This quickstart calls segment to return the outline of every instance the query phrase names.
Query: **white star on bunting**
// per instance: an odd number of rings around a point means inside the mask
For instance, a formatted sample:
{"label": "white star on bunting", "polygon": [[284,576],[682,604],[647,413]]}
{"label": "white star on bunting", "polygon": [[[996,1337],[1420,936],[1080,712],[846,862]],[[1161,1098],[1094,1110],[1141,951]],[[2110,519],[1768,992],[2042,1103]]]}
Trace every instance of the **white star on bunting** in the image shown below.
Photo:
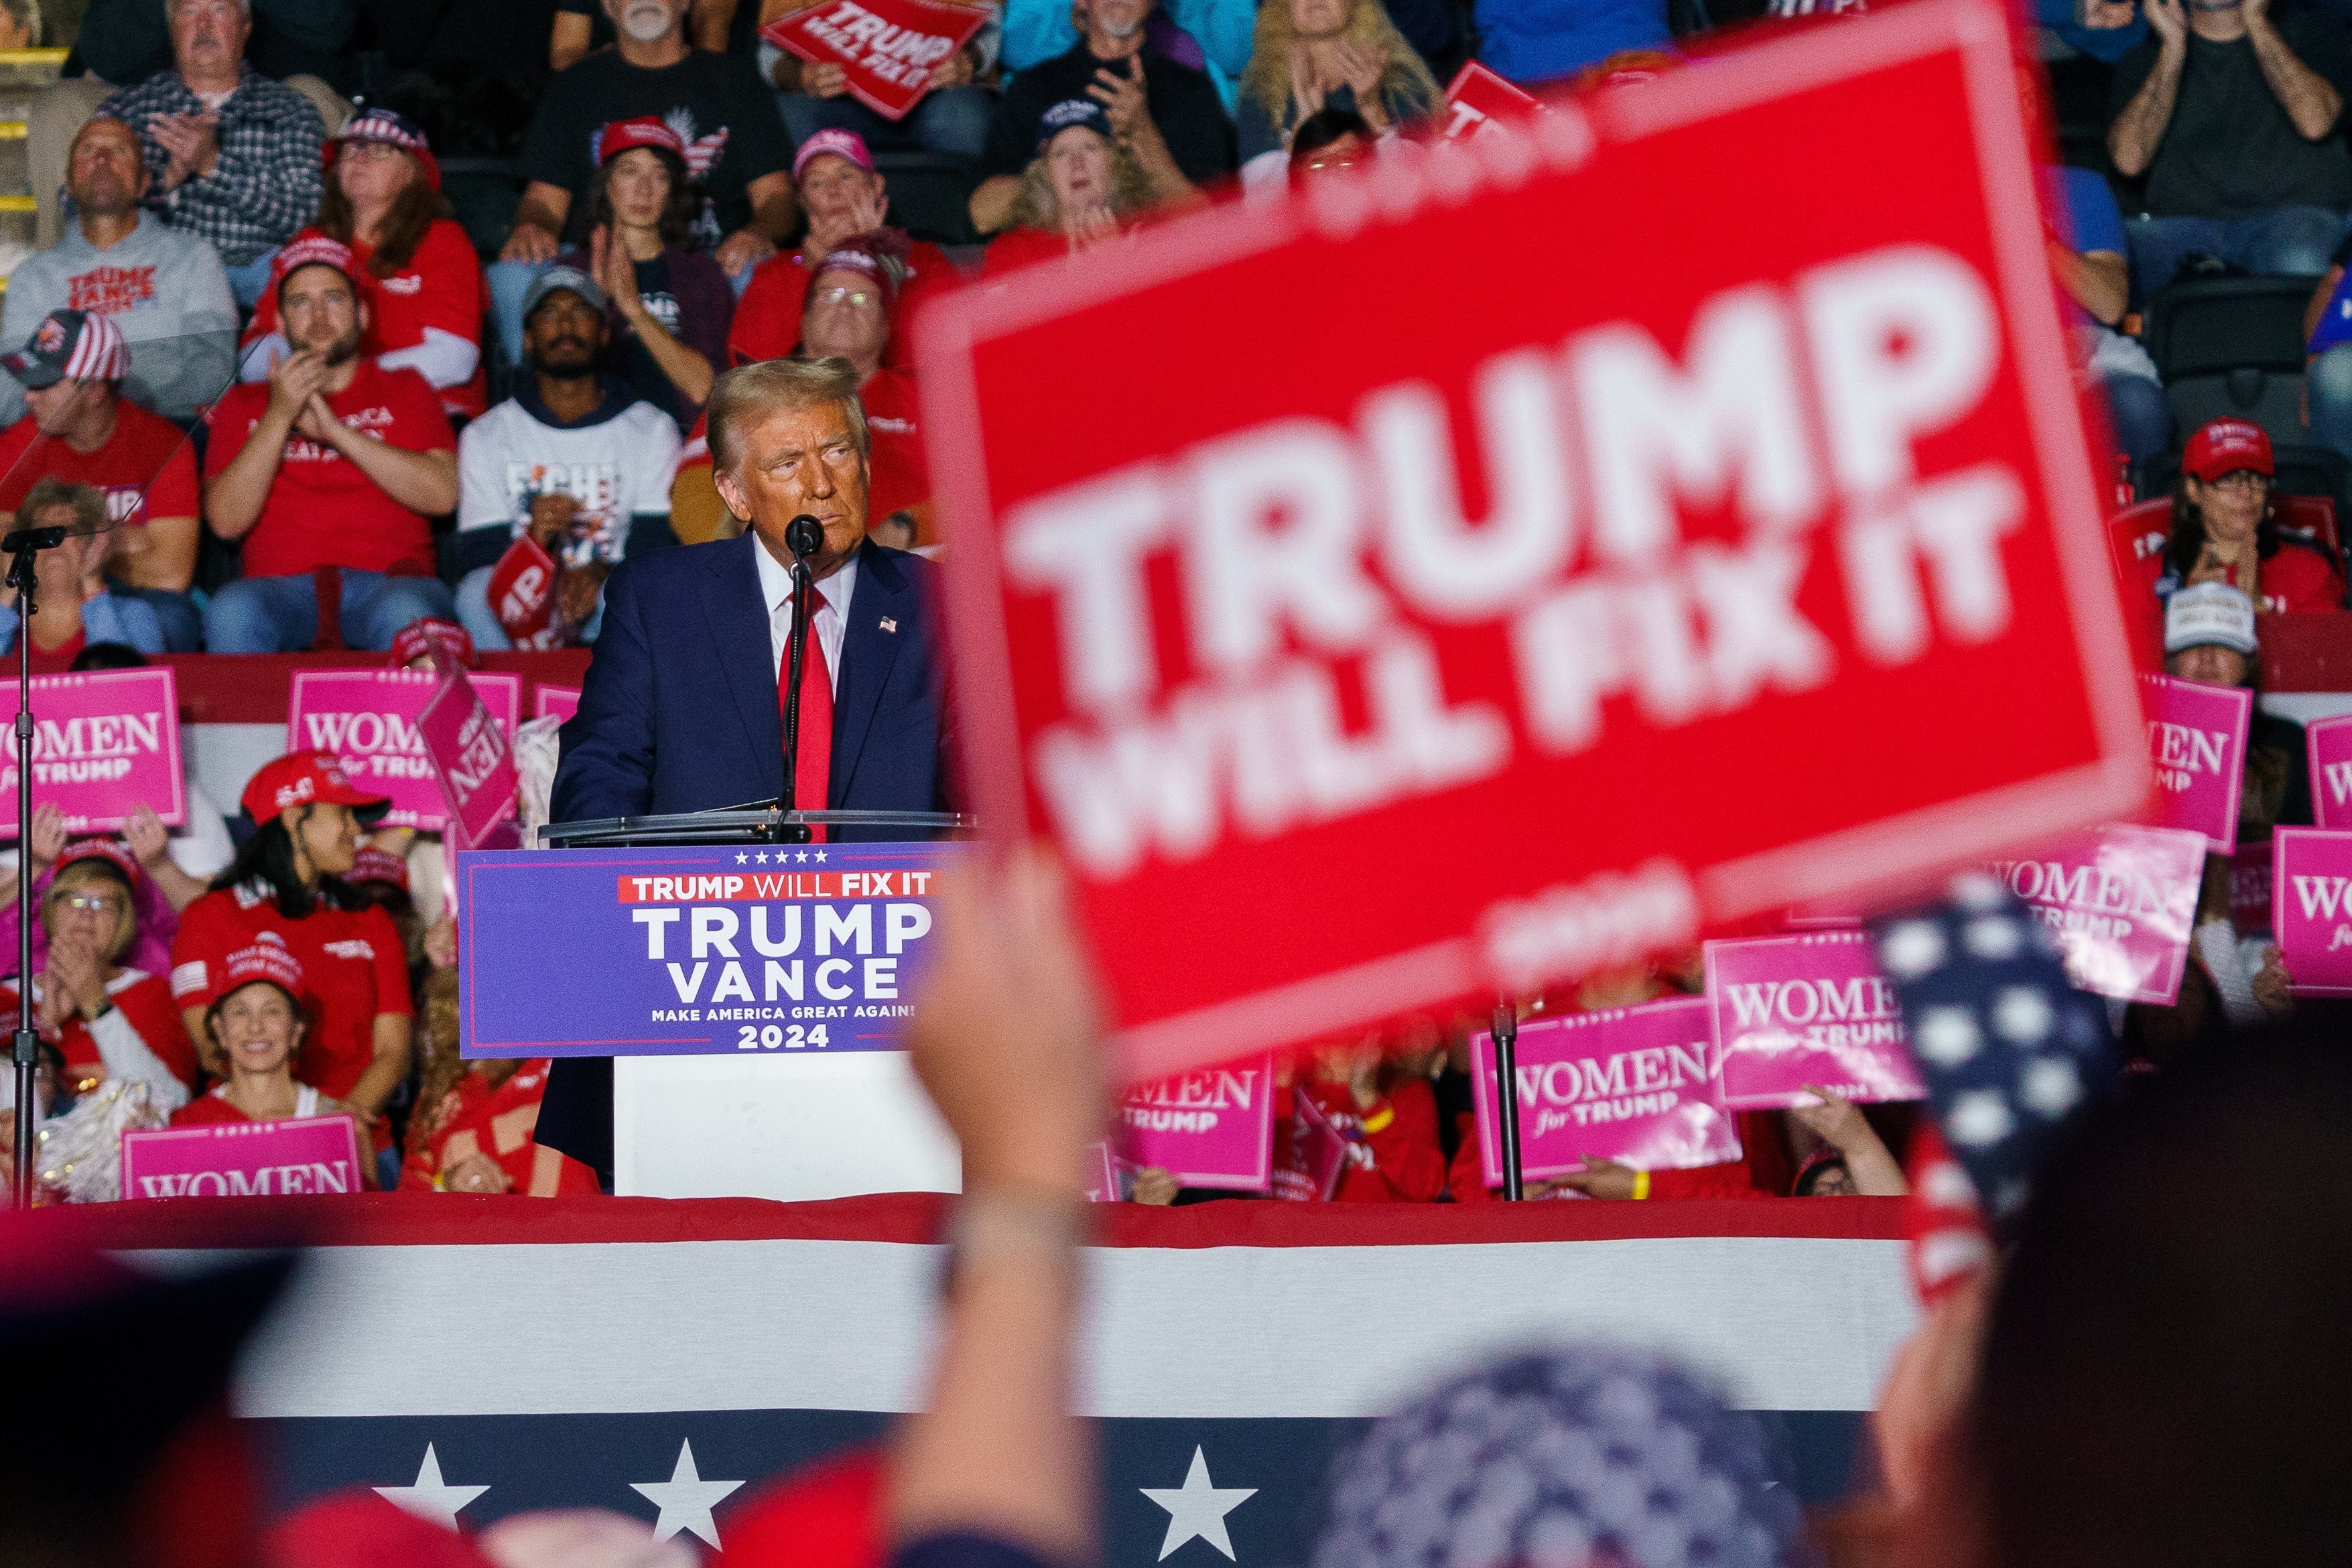
{"label": "white star on bunting", "polygon": [[1179,1489],[1139,1489],[1146,1497],[1170,1513],[1170,1521],[1159,1558],[1162,1561],[1196,1536],[1233,1561],[1236,1561],[1224,1516],[1255,1493],[1256,1489],[1217,1488],[1213,1484],[1202,1448],[1197,1444],[1183,1486]]}
{"label": "white star on bunting", "polygon": [[689,1531],[716,1550],[721,1543],[712,1514],[713,1507],[745,1483],[741,1480],[702,1480],[688,1441],[683,1441],[672,1475],[667,1482],[632,1483],[632,1488],[657,1505],[659,1515],[655,1526],[656,1541],[667,1540],[682,1531]]}
{"label": "white star on bunting", "polygon": [[372,1489],[379,1495],[415,1516],[454,1531],[457,1531],[457,1513],[490,1489],[488,1486],[460,1486],[446,1484],[434,1446],[429,1442],[414,1484],[404,1487],[378,1487]]}

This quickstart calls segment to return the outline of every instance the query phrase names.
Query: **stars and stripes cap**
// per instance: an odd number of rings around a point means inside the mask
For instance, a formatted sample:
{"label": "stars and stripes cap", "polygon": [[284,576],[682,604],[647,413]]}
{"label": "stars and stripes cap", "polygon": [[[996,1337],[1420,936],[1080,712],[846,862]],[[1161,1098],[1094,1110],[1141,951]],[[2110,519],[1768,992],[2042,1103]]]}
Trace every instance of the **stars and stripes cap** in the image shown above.
{"label": "stars and stripes cap", "polygon": [[25,388],[38,390],[54,385],[65,378],[118,381],[129,374],[130,356],[124,338],[112,321],[103,314],[60,308],[45,316],[23,347],[0,358],[0,365]]}
{"label": "stars and stripes cap", "polygon": [[684,136],[658,116],[644,116],[605,123],[596,141],[596,156],[599,168],[625,151],[641,147],[665,150],[685,159],[688,150]]}
{"label": "stars and stripes cap", "polygon": [[1598,1563],[1655,1568],[1788,1568],[1820,1561],[1805,1530],[1790,1468],[1762,1422],[1690,1373],[1663,1360],[1607,1350],[1582,1348],[1517,1355],[1449,1380],[1381,1421],[1335,1465],[1311,1568],[1417,1568],[1434,1563],[1470,1568],[1584,1568]]}
{"label": "stars and stripes cap", "polygon": [[430,650],[436,644],[446,649],[454,659],[470,668],[478,663],[478,650],[468,632],[459,624],[437,617],[419,616],[404,626],[394,636],[387,662],[394,668],[404,668],[419,659],[430,659]]}
{"label": "stars and stripes cap", "polygon": [[1907,1032],[1944,1143],[1974,1189],[1997,1236],[2018,1215],[2030,1193],[2032,1173],[2076,1112],[2116,1092],[2120,1070],[2103,999],[2071,986],[2057,943],[2048,929],[1988,874],[1969,871],[1953,879],[1944,903],[1895,913],[1871,922],[1879,966],[1896,986]]}
{"label": "stars and stripes cap", "polygon": [[407,865],[400,857],[370,845],[362,845],[355,853],[352,866],[342,879],[349,883],[374,882],[393,886],[405,892],[411,888]]}
{"label": "stars and stripes cap", "polygon": [[323,167],[332,169],[342,145],[352,142],[372,142],[397,147],[417,162],[430,187],[437,191],[441,188],[441,174],[424,131],[406,117],[388,109],[375,107],[354,115],[322,148],[321,158]]}
{"label": "stars and stripes cap", "polygon": [[363,824],[379,819],[390,806],[389,797],[363,790],[352,783],[334,753],[322,751],[298,751],[277,758],[258,768],[247,784],[239,801],[257,826],[266,825],[294,805],[313,803],[350,805]]}

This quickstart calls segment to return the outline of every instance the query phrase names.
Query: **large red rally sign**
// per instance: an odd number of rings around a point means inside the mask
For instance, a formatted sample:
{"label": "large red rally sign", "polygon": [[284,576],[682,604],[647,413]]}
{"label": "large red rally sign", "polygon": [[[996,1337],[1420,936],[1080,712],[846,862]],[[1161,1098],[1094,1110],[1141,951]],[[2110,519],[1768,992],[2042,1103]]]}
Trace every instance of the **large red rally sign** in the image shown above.
{"label": "large red rally sign", "polygon": [[763,26],[761,36],[775,46],[813,63],[841,65],[845,69],[847,91],[877,113],[894,121],[904,117],[927,92],[931,74],[980,30],[993,12],[977,5],[938,0],[819,0]]}
{"label": "large red rally sign", "polygon": [[2146,739],[2047,266],[2005,19],[1996,0],[1930,0],[1560,106],[1517,135],[1475,136],[1307,184],[1272,207],[1217,210],[1147,233],[1120,253],[944,301],[920,325],[925,421],[949,531],[958,692],[976,804],[996,833],[1052,838],[1072,866],[1132,1075],[1145,1078],[1637,957],[1759,911],[1888,886],[2142,806],[2148,788]]}

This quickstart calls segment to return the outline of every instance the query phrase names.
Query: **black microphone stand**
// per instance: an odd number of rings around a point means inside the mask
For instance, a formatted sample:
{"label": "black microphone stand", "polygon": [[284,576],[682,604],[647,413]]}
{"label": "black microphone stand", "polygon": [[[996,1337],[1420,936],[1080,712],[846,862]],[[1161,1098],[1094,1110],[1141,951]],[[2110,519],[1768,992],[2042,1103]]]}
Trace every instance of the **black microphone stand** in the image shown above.
{"label": "black microphone stand", "polygon": [[11,557],[5,582],[17,589],[19,707],[15,725],[18,797],[17,816],[18,1015],[12,1052],[16,1109],[11,1190],[16,1207],[28,1210],[33,1205],[38,1113],[36,1095],[40,1039],[35,1027],[32,978],[32,869],[30,846],[35,726],[30,700],[30,623],[36,608],[37,555],[40,551],[62,545],[68,532],[63,527],[15,530],[0,539],[0,550]]}
{"label": "black microphone stand", "polygon": [[1498,1110],[1505,1199],[1520,1202],[1524,1196],[1520,1142],[1518,1088],[1516,1076],[1517,1011],[1514,1002],[1507,999],[1497,1003],[1493,1014],[1491,1034],[1495,1047],[1500,1095]]}
{"label": "black microphone stand", "polygon": [[[789,637],[784,708],[782,808],[787,814],[796,809],[796,777],[802,679],[813,589],[808,557],[823,546],[823,526],[813,517],[803,514],[792,520],[785,532],[786,546],[793,553],[793,616]],[[807,843],[813,840],[813,830],[805,824],[785,822],[778,824],[770,841],[782,843]],[[825,803],[820,802],[812,809],[823,810]]]}

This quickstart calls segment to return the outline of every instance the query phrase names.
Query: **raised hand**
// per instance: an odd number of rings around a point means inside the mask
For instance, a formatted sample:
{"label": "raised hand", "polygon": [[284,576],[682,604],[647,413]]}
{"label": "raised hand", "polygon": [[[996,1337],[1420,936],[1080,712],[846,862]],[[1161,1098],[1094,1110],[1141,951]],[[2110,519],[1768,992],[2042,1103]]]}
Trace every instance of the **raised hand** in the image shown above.
{"label": "raised hand", "polygon": [[63,811],[54,802],[41,802],[35,806],[31,825],[30,855],[33,873],[37,876],[62,854],[68,839]]}
{"label": "raised hand", "polygon": [[1807,1085],[1804,1091],[1816,1097],[1817,1104],[1790,1107],[1790,1116],[1833,1147],[1844,1152],[1868,1131],[1867,1122],[1860,1110],[1850,1101],[1820,1086]]}
{"label": "raised hand", "polygon": [[2184,0],[2147,0],[2143,8],[2152,30],[2157,34],[2161,46],[2175,50],[2184,48],[2188,31],[2188,19]]}
{"label": "raised hand", "polygon": [[142,802],[131,808],[123,825],[123,835],[127,844],[142,866],[152,868],[167,856],[169,848],[169,832],[151,805]]}
{"label": "raised hand", "polygon": [[1138,55],[1129,57],[1127,73],[1122,75],[1108,68],[1097,68],[1095,80],[1086,89],[1087,94],[1104,106],[1115,134],[1123,142],[1150,124],[1141,58]]}

